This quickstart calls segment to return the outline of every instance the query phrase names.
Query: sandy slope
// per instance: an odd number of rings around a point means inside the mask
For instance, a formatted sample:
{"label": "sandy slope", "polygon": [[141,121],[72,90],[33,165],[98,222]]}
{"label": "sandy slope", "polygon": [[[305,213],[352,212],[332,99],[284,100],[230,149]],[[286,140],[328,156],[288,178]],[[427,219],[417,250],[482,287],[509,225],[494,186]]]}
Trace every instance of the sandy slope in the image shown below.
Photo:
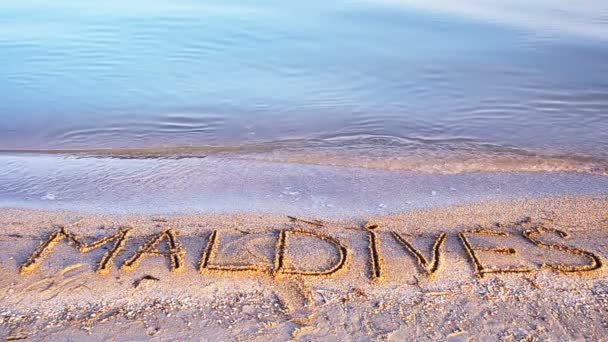
{"label": "sandy slope", "polygon": [[[301,218],[310,222],[292,220],[282,215],[131,216],[82,215],[68,212],[3,209],[0,214],[0,335],[4,338],[31,338],[76,339],[84,337],[134,339],[204,339],[221,338],[266,340],[343,338],[349,340],[422,338],[464,340],[543,338],[555,340],[583,338],[603,341],[608,334],[608,277],[601,266],[608,255],[608,199],[604,197],[572,197],[447,207],[388,216],[332,221],[321,218]],[[100,261],[118,239],[86,253],[79,253],[67,236],[37,262],[27,264],[37,247],[57,231],[61,224],[67,234],[78,234],[83,246],[96,247],[92,242],[120,231],[118,227],[132,227],[120,253],[113,259],[106,276],[95,273]],[[517,270],[523,273],[495,273],[481,275],[458,233],[468,230],[500,232],[504,235],[489,235],[482,231],[464,235],[484,271]],[[155,237],[162,238],[154,254],[147,254],[126,273],[139,248]],[[498,247],[514,249],[515,255],[490,249]],[[377,224],[372,248],[369,228]],[[216,244],[208,248],[212,231]],[[288,241],[281,245],[281,230]],[[559,235],[559,231],[568,232],[569,239]],[[445,240],[437,241],[442,233],[447,233]],[[157,235],[170,229],[172,235]],[[562,273],[550,268],[562,266]],[[341,267],[341,251],[346,253]],[[371,257],[374,248],[379,259]],[[528,240],[524,231],[532,232]]]}

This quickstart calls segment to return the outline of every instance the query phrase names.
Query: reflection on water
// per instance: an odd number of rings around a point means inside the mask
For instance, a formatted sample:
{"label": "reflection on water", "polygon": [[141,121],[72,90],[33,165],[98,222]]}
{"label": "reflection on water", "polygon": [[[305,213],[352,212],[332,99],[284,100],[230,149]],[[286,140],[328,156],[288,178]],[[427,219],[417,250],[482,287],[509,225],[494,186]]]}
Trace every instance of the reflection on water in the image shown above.
{"label": "reflection on water", "polygon": [[567,156],[576,160],[608,162],[608,1],[592,0],[580,4],[568,1],[476,0],[450,1],[446,0],[310,1],[124,1],[114,0],[105,2],[9,0],[0,4],[0,149],[127,149],[220,146],[252,146],[282,150],[293,141],[303,150],[326,147],[366,146],[355,150],[374,156],[390,150],[393,158],[478,154],[485,153],[492,159],[518,151],[515,155],[532,155],[536,158]]}

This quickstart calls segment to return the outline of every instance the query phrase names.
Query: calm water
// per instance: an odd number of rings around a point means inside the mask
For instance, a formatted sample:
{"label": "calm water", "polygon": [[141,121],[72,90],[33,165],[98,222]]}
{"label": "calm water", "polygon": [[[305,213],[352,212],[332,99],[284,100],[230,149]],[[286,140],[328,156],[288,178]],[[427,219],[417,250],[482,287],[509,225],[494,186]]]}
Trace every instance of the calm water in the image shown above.
{"label": "calm water", "polygon": [[277,151],[299,148],[310,151],[328,149],[334,157],[353,149],[364,155],[395,156],[401,160],[433,158],[438,155],[471,156],[488,155],[487,164],[503,156],[528,156],[540,163],[546,158],[561,158],[603,165],[608,161],[608,2],[603,0],[571,1],[470,0],[456,1],[441,0],[345,1],[119,1],[86,2],[73,0],[40,1],[10,0],[0,3],[0,150],[76,149],[146,149],[184,147],[209,153],[208,146],[236,149],[246,146]]}

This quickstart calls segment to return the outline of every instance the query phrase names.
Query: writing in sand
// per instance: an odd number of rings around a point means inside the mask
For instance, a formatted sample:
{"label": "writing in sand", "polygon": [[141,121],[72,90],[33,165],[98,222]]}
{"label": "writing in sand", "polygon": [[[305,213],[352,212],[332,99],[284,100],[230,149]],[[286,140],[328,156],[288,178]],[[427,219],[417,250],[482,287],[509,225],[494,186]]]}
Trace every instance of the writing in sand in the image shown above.
{"label": "writing in sand", "polygon": [[[105,251],[96,265],[97,273],[103,275],[110,273],[115,266],[121,272],[129,272],[137,269],[145,259],[154,257],[167,260],[172,272],[182,272],[188,268],[186,254],[192,252],[195,257],[194,267],[202,274],[228,275],[232,273],[269,274],[275,276],[334,277],[350,267],[354,252],[344,240],[318,229],[290,228],[261,233],[244,232],[247,234],[265,234],[271,240],[268,262],[253,262],[254,258],[242,257],[236,261],[218,257],[222,245],[235,231],[215,230],[189,238],[192,246],[197,245],[198,251],[188,252],[175,229],[169,228],[149,236],[136,238],[134,228],[121,228],[101,238],[85,238],[64,227],[55,227],[20,267],[20,274],[30,274],[40,268],[43,261],[51,255],[58,244],[65,243],[81,253],[88,253],[96,250]],[[453,235],[461,248],[465,251],[474,274],[479,277],[491,274],[524,273],[547,269],[566,274],[580,275],[591,274],[603,269],[602,257],[594,252],[571,245],[565,241],[570,236],[567,232],[557,228],[521,222],[520,229],[513,232],[502,231],[500,225],[489,228],[479,227],[455,229],[452,233],[440,232],[430,237],[431,243],[425,248],[420,248],[420,243],[415,236],[402,232],[384,230],[376,224],[365,224],[359,232],[353,232],[350,237],[356,236],[360,244],[366,244],[364,252],[359,251],[356,257],[365,259],[368,264],[366,271],[372,281],[382,280],[386,274],[395,271],[387,268],[387,257],[383,250],[383,244],[390,242],[399,247],[401,255],[413,258],[418,267],[416,271],[430,278],[435,277],[447,263],[444,251],[449,235]],[[519,260],[515,258],[522,249],[535,249],[537,253],[550,250],[561,255],[559,259],[537,261],[517,266]],[[510,265],[495,263],[494,255],[514,261]],[[512,247],[517,240],[527,246],[518,248]],[[234,249],[235,255],[244,250],[238,244]],[[162,263],[154,263],[155,267],[164,267]],[[394,258],[394,252],[388,258]]]}

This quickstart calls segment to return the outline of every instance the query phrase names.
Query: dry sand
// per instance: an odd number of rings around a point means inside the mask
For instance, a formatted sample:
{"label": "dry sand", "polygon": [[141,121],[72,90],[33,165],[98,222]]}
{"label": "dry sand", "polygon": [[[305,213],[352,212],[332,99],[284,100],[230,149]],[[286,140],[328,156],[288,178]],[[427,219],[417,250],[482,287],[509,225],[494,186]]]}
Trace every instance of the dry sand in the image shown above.
{"label": "dry sand", "polygon": [[[471,204],[413,211],[398,215],[339,220],[320,217],[289,218],[285,215],[120,216],[81,214],[72,212],[5,209],[0,210],[0,337],[11,340],[22,339],[77,340],[86,338],[128,340],[132,339],[329,340],[488,340],[608,340],[608,277],[605,271],[605,260],[608,255],[608,197],[588,196]],[[97,247],[93,242],[127,228],[132,227],[124,241],[114,240]],[[113,253],[107,274],[96,273],[101,260]],[[36,257],[37,248],[51,237],[58,243]],[[137,251],[156,238],[158,243],[136,260]]]}

